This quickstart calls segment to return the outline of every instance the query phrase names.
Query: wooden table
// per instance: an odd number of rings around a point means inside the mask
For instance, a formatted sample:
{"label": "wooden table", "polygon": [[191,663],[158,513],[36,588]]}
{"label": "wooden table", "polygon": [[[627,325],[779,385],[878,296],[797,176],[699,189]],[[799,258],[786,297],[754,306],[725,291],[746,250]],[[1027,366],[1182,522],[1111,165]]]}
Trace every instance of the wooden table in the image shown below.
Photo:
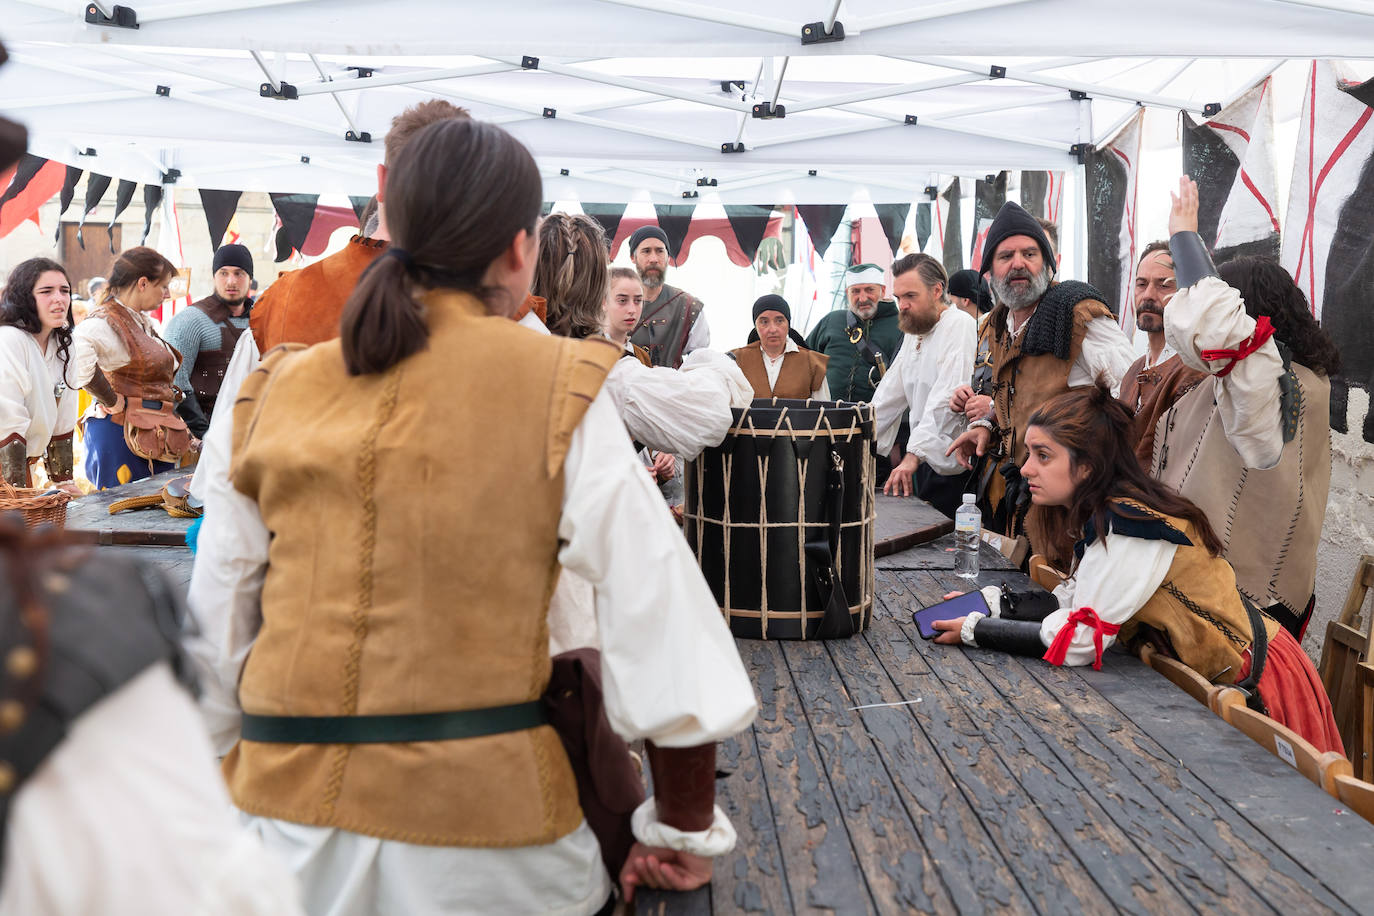
{"label": "wooden table", "polygon": [[[878,609],[872,626],[858,638],[826,642],[738,642],[762,706],[752,730],[720,745],[718,799],[740,833],[736,850],[716,862],[713,884],[692,894],[643,894],[640,913],[793,912],[828,910],[844,913],[1265,913],[1370,912],[1374,907],[1374,828],[1131,656],[1111,652],[1099,673],[986,651],[934,645],[918,637],[909,615],[965,581],[953,576],[952,536],[877,562]],[[985,546],[983,583],[1019,576]]]}
{"label": "wooden table", "polygon": [[95,492],[68,503],[66,529],[78,540],[101,545],[99,549],[147,561],[161,569],[184,596],[191,577],[194,556],[184,543],[185,532],[193,520],[173,517],[160,508],[128,510],[111,516],[109,506],[118,500],[157,493],[171,479],[192,473],[195,468],[179,468],[121,486]]}

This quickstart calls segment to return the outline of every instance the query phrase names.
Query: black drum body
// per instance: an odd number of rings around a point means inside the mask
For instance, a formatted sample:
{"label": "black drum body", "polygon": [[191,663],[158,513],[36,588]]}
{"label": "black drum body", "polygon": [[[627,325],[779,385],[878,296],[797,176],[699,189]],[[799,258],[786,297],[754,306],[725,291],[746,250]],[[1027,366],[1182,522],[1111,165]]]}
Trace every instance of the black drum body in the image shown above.
{"label": "black drum body", "polygon": [[708,449],[686,467],[684,532],[733,634],[739,637],[765,639],[842,638],[864,630],[874,607],[874,423],[871,405],[802,400],[756,399],[748,410],[734,410],[735,420],[722,445]]}

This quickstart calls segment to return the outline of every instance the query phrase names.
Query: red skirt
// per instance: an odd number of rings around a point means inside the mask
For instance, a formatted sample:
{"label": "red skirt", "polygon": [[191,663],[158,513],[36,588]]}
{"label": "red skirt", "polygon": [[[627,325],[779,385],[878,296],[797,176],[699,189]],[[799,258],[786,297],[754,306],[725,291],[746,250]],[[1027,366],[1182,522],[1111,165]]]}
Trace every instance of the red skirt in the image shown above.
{"label": "red skirt", "polygon": [[[1269,642],[1264,669],[1259,682],[1259,694],[1271,718],[1300,735],[1320,752],[1333,751],[1345,753],[1328,697],[1317,671],[1298,643],[1287,630],[1281,628]],[[1238,680],[1243,680],[1249,673],[1248,654]]]}

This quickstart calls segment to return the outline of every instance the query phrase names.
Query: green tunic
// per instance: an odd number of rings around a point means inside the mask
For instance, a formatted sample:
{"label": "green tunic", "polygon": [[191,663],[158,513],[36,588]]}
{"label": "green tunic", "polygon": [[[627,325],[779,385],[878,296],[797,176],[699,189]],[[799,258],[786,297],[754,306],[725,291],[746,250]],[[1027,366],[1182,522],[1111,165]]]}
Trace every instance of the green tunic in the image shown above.
{"label": "green tunic", "polygon": [[[807,338],[807,346],[828,357],[827,380],[831,396],[834,400],[867,402],[872,399],[878,377],[877,372],[859,351],[860,344],[851,343],[848,322],[848,307],[828,313],[814,326]],[[887,366],[891,366],[901,345],[904,336],[899,326],[897,309],[894,301],[884,300],[879,303],[873,319],[859,320],[856,324],[882,353]]]}

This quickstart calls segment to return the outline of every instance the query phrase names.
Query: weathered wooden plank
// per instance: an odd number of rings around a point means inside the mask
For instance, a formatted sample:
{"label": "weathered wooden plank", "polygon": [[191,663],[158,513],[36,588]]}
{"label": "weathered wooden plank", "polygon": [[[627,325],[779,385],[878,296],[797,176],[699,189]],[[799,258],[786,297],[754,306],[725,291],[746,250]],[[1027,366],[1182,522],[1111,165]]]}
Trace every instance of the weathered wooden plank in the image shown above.
{"label": "weathered wooden plank", "polygon": [[720,911],[787,913],[793,909],[773,813],[754,734],[751,729],[718,745],[718,769],[730,775],[717,781],[717,802],[730,818],[738,835],[735,851],[715,862],[711,896]]}
{"label": "weathered wooden plank", "polygon": [[782,855],[784,874],[794,909],[830,909],[840,913],[874,913],[874,904],[826,774],[795,683],[784,661],[780,643],[740,640],[737,644],[758,696],[761,708],[752,728]]}
{"label": "weathered wooden plank", "polygon": [[[947,534],[933,541],[892,554],[875,559],[875,567],[879,569],[902,570],[953,570],[955,563],[955,540],[953,534]],[[998,551],[984,543],[980,550],[980,570],[1004,570],[1012,568],[1008,560]]]}
{"label": "weathered wooden plank", "polygon": [[[920,732],[978,817],[980,827],[1003,856],[1024,894],[1040,913],[1115,913],[1099,886],[1090,877],[1009,766],[1002,745],[992,743],[986,735],[986,715],[972,716],[950,693],[895,622],[907,619],[914,601],[910,593],[893,582],[894,575],[879,572],[877,587],[882,601],[877,615],[883,623],[865,635],[887,677],[896,683],[904,697],[922,701],[902,708],[918,723]],[[877,713],[889,714],[891,709],[862,712],[871,732]],[[846,671],[846,682],[858,697],[862,695]],[[909,786],[914,784],[903,769],[900,781]],[[940,855],[941,869],[945,868],[946,856]],[[930,835],[920,821],[923,835]]]}
{"label": "weathered wooden plank", "polygon": [[[1162,691],[1164,700],[1193,702],[1191,710],[1178,710],[1187,720],[1192,742],[1210,746],[1215,754],[1214,732],[1225,738],[1233,729],[1129,655],[1116,655],[1104,661],[1103,672],[1029,664],[1022,666],[1120,762],[1129,768],[1152,799],[1142,798],[1141,803],[1171,812],[1209,851],[1234,872],[1268,904],[1281,912],[1349,912],[1349,908],[1323,887],[1293,859],[1240,816],[1135,723],[1128,720],[1084,677],[1091,674],[1094,681],[1115,681],[1131,670],[1153,676],[1136,684],[1140,692]],[[1191,874],[1202,860],[1180,846],[1182,866]],[[1233,767],[1243,767],[1245,754],[1230,759]]]}
{"label": "weathered wooden plank", "polygon": [[950,522],[945,515],[925,501],[915,497],[904,497],[888,496],[879,491],[875,496],[875,555],[880,556],[911,546],[902,542],[914,532]]}
{"label": "weathered wooden plank", "polygon": [[[1132,770],[1127,761],[1134,749],[1130,742],[1115,741],[1108,747],[1069,711],[1074,702],[1086,702],[1084,685],[1070,669],[1055,669],[1035,659],[1020,660],[1004,654],[973,649],[966,653],[1024,719],[1033,725],[1052,754],[1121,829],[1144,857],[1161,870],[1199,912],[1271,912],[1271,907],[1183,822],[1183,815],[1196,809],[1192,793],[1154,793]],[[1046,690],[1043,684],[1028,672],[1039,667],[1058,689]],[[1134,730],[1117,715],[1115,725],[1118,732]]]}
{"label": "weathered wooden plank", "polygon": [[179,596],[184,600],[188,590],[193,569],[194,555],[185,548],[123,546],[93,547],[105,556],[119,556],[148,563],[164,574]]}
{"label": "weathered wooden plank", "polygon": [[663,892],[647,889],[637,891],[632,905],[635,916],[710,916],[714,912],[712,904],[713,883],[691,892]]}
{"label": "weathered wooden plank", "polygon": [[960,908],[936,867],[933,857],[901,803],[900,797],[863,723],[849,707],[856,705],[842,682],[824,641],[783,643],[783,654],[820,754],[824,770],[879,913],[956,913]]}
{"label": "weathered wooden plank", "polygon": [[[1227,818],[1229,830],[1238,830],[1238,820],[1250,824],[1341,900],[1359,912],[1367,912],[1374,897],[1374,872],[1368,865],[1374,858],[1374,826],[1354,815],[1279,759],[1263,750],[1239,731],[1205,720],[1209,714],[1182,691],[1162,692],[1149,681],[1159,676],[1140,665],[1123,665],[1109,675],[1104,664],[1104,672],[1083,671],[1082,679],[1152,738],[1178,766],[1181,779],[1198,779],[1236,812],[1239,818]],[[1285,866],[1282,873],[1298,880]]]}
{"label": "weathered wooden plank", "polygon": [[[1028,913],[1036,910],[1008,867],[996,841],[989,834],[944,763],[942,750],[927,739],[907,705],[858,709],[857,714],[872,741],[879,760],[894,783],[896,793],[960,912]],[[919,689],[909,695],[901,691],[885,670],[869,641],[882,645],[889,640],[890,621],[864,638],[834,641],[826,645],[854,705],[925,701]],[[1010,796],[1004,803],[1024,804],[1029,800],[1007,779]]]}
{"label": "weathered wooden plank", "polygon": [[193,473],[194,467],[177,469],[117,487],[95,492],[74,500],[68,504],[66,526],[70,530],[145,530],[178,533],[184,533],[192,520],[171,517],[161,508],[130,510],[110,515],[108,506],[121,499],[158,493],[168,480]]}
{"label": "weathered wooden plank", "polygon": [[[981,724],[981,733],[998,746],[1011,773],[1034,800],[1084,870],[1102,890],[1107,900],[1119,910],[1135,913],[1188,912],[1193,908],[1178,887],[1152,862],[1076,777],[1061,765],[1042,734],[1020,715],[1021,699],[1009,700],[1007,692],[996,685],[1005,679],[998,667],[1017,666],[1016,660],[1003,654],[985,653],[990,663],[976,666],[970,656],[978,651],[929,644],[918,636],[913,625],[899,618],[898,625],[938,679],[946,702],[959,705],[972,720]],[[929,573],[901,573],[898,580],[912,592],[912,600],[921,604],[938,601],[946,589]],[[1040,851],[1029,850],[1037,864],[1043,861]]]}

